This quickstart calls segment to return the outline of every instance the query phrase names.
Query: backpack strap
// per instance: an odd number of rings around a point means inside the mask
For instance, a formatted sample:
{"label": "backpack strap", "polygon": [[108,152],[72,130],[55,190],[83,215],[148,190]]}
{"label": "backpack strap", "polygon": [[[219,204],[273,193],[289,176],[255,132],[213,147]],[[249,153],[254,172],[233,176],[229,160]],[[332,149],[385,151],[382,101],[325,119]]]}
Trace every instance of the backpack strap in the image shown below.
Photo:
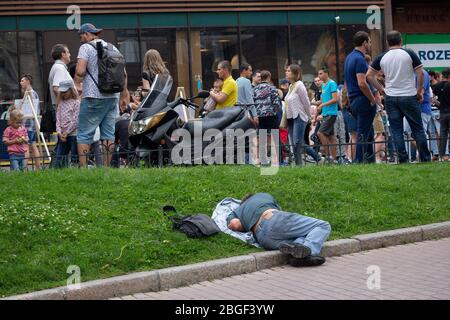
{"label": "backpack strap", "polygon": [[[95,49],[96,49],[98,58],[101,53],[100,50],[100,46],[96,45],[95,45],[91,42],[86,43],[90,45]],[[87,65],[86,66],[86,70],[89,75],[99,90],[100,91],[99,85],[98,83],[89,71]],[[102,42],[96,42],[96,44],[100,43]],[[109,43],[108,45],[110,45]]]}

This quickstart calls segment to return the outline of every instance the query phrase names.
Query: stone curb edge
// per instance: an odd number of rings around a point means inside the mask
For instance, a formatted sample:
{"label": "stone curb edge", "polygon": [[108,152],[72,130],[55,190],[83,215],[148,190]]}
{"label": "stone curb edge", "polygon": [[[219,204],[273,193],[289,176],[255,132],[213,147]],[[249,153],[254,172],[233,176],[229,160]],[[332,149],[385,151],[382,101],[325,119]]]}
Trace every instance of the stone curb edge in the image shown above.
{"label": "stone curb edge", "polygon": [[[105,299],[145,292],[155,292],[190,285],[204,281],[208,281],[257,271],[286,264],[288,259],[277,250],[254,253],[242,256],[221,259],[189,265],[169,268],[147,272],[141,272],[99,280],[90,281],[80,284],[80,289],[70,289],[66,287],[61,287],[8,297],[4,300],[74,300]],[[355,253],[362,251],[416,242],[450,237],[450,220],[442,223],[437,223],[355,236],[349,239],[342,239],[325,242],[321,254],[326,257]]]}

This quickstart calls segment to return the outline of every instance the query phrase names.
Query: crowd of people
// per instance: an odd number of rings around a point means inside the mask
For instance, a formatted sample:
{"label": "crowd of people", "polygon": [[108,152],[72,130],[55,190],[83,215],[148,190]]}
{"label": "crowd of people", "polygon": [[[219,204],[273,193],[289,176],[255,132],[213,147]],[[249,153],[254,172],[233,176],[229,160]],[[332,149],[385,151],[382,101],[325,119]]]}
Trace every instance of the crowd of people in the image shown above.
{"label": "crowd of people", "polygon": [[[420,60],[413,51],[403,48],[401,34],[395,30],[387,34],[389,50],[372,60],[370,55],[371,41],[369,34],[360,30],[354,36],[354,50],[346,57],[344,69],[344,84],[339,85],[326,68],[320,69],[313,83],[308,87],[302,80],[301,66],[294,64],[286,65],[285,79],[280,79],[278,88],[273,84],[270,70],[254,70],[249,63],[241,63],[239,79],[234,80],[231,74],[231,63],[225,60],[217,65],[217,78],[203,107],[203,116],[217,109],[223,109],[237,105],[250,105],[248,116],[254,128],[267,132],[269,141],[273,140],[272,130],[279,130],[282,146],[281,159],[274,159],[282,164],[293,158],[296,162],[305,160],[316,164],[331,163],[343,164],[386,161],[403,163],[417,161],[417,156],[421,162],[442,160],[449,161],[448,143],[450,132],[450,68],[441,73],[424,70]],[[71,53],[65,44],[55,44],[51,53],[54,63],[49,74],[49,89],[52,106],[56,112],[56,130],[58,138],[51,164],[53,168],[65,167],[71,162],[83,167],[89,163],[91,154],[98,154],[93,161],[99,166],[120,163],[120,158],[114,157],[113,146],[118,146],[118,152],[128,152],[128,124],[131,113],[137,109],[142,98],[146,96],[157,74],[170,74],[158,51],[149,49],[144,57],[142,86],[130,94],[127,88],[127,75],[124,69],[124,83],[120,90],[108,93],[100,89],[98,49],[120,52],[117,48],[101,39],[101,30],[86,22],[78,31],[81,44],[78,52],[76,67],[69,71]],[[10,112],[9,125],[3,135],[3,142],[7,145],[12,170],[23,170],[26,166],[25,159],[31,156],[35,159],[34,165],[38,170],[41,166],[40,155],[36,142],[38,129],[34,118],[26,118],[17,107]],[[32,87],[32,76],[22,75],[20,82],[23,93],[30,93],[33,99],[40,99]],[[256,157],[252,162],[260,163]]]}
{"label": "crowd of people", "polygon": [[353,163],[390,162],[442,161],[449,161],[448,144],[449,136],[448,109],[450,102],[449,68],[440,74],[434,71],[426,71],[417,55],[411,50],[403,48],[401,35],[397,30],[387,33],[388,50],[380,55],[373,61],[369,54],[371,47],[371,39],[367,32],[361,31],[354,34],[354,50],[346,57],[344,69],[344,84],[340,85],[330,77],[330,71],[325,68],[320,69],[312,85],[308,89],[302,81],[301,66],[294,64],[287,66],[285,72],[286,78],[281,80],[277,89],[271,81],[271,73],[267,70],[252,70],[252,66],[247,63],[242,64],[239,77],[235,82],[231,76],[231,68],[228,60],[219,63],[217,72],[223,86],[215,86],[211,91],[211,96],[206,112],[239,104],[254,104],[254,111],[248,116],[256,128],[269,130],[279,129],[282,137],[281,142],[290,146],[289,150],[296,158],[299,149],[307,155],[307,160],[321,164],[325,162],[346,164]]}

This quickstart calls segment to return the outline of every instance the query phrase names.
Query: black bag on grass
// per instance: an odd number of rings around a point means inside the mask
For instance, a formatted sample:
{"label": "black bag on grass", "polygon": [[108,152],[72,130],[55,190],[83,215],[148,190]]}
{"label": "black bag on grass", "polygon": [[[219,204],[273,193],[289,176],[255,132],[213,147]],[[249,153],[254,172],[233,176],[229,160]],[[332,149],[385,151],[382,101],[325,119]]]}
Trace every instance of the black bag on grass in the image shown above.
{"label": "black bag on grass", "polygon": [[191,238],[199,238],[203,237],[210,236],[219,232],[220,230],[216,224],[211,218],[204,214],[194,214],[196,215],[177,216],[169,218],[173,223],[173,228],[184,233]]}

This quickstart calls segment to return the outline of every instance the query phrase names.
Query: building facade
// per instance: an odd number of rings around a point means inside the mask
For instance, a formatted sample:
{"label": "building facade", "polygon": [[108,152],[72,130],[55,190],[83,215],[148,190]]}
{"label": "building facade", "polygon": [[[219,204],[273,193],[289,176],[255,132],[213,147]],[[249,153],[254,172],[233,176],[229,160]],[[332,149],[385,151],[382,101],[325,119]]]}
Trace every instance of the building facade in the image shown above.
{"label": "building facade", "polygon": [[[102,38],[115,44],[125,56],[129,78],[129,89],[134,91],[141,81],[143,56],[150,47],[158,50],[165,61],[174,79],[174,93],[177,87],[184,87],[187,94],[194,95],[198,90],[211,88],[218,62],[225,59],[231,61],[234,76],[237,77],[240,63],[246,61],[256,69],[268,69],[272,74],[275,85],[284,75],[285,66],[289,63],[299,63],[302,67],[305,82],[311,82],[320,68],[327,67],[335,80],[343,80],[343,63],[347,54],[352,50],[352,36],[356,31],[363,30],[370,32],[373,43],[372,55],[381,52],[385,20],[384,12],[386,0],[303,1],[237,1],[226,2],[214,0],[195,1],[157,0],[128,1],[124,0],[94,1],[85,0],[75,1],[36,1],[1,1],[0,8],[0,98],[6,100],[20,97],[19,84],[19,74],[28,73],[34,77],[34,87],[40,95],[42,101],[48,101],[47,79],[52,63],[50,51],[54,44],[63,43],[69,46],[74,64],[80,44],[74,25],[77,21],[77,8],[69,6],[76,5],[80,10],[80,23],[90,22],[103,29]],[[374,29],[368,29],[368,20],[382,23]],[[368,6],[376,6],[380,11],[367,10]]]}
{"label": "building facade", "polygon": [[392,0],[393,27],[403,33],[405,46],[416,52],[420,58],[425,68],[440,71],[446,68],[450,68],[450,2],[445,0],[430,0],[426,1],[412,0]]}

